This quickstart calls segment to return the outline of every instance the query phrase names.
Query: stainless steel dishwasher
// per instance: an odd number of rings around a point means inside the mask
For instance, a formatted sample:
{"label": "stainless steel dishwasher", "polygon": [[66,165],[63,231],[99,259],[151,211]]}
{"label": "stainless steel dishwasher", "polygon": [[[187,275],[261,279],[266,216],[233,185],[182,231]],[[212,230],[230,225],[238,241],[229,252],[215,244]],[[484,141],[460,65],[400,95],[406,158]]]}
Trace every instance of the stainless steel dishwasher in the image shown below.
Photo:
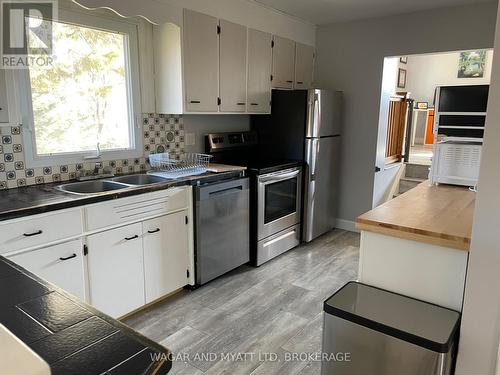
{"label": "stainless steel dishwasher", "polygon": [[249,178],[240,178],[233,180],[206,184],[195,187],[195,244],[196,284],[201,285],[249,261],[249,250],[250,246],[249,225],[250,220],[249,215],[250,204],[249,199]]}

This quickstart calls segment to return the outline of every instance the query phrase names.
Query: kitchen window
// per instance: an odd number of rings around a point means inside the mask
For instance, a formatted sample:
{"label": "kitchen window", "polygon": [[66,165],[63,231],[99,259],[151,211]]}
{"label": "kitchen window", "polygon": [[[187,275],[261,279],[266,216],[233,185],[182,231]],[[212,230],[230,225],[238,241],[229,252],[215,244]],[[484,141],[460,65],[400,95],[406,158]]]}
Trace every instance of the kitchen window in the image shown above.
{"label": "kitchen window", "polygon": [[[131,23],[78,12],[60,11],[58,20],[52,22],[54,63],[49,67],[32,66],[20,72],[20,85],[23,119],[26,163],[32,167],[65,163],[75,163],[90,159],[132,158],[142,155],[141,133],[136,125],[139,108],[137,25]],[[26,23],[35,21],[27,18]]]}

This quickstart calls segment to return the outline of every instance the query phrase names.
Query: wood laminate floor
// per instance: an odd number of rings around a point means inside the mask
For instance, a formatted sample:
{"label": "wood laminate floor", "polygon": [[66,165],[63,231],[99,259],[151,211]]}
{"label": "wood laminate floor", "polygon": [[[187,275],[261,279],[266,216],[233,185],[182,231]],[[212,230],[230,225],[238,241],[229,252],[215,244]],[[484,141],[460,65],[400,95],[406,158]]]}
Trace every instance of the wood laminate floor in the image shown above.
{"label": "wood laminate floor", "polygon": [[257,268],[243,266],[193,291],[183,291],[168,299],[125,320],[126,324],[170,349],[176,357],[171,373],[176,375],[183,374],[319,374],[321,363],[306,354],[321,353],[322,311],[322,302],[348,281],[357,278],[359,247],[359,234],[339,230],[335,230],[306,245],[301,246],[278,257]]}

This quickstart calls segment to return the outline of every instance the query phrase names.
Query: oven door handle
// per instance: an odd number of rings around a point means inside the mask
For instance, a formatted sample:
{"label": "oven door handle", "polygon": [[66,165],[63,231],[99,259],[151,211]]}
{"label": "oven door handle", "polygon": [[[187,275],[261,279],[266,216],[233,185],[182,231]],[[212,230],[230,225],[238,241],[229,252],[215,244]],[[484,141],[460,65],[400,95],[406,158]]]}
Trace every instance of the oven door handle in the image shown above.
{"label": "oven door handle", "polygon": [[259,182],[264,183],[274,181],[279,181],[288,179],[292,178],[296,176],[301,172],[300,170],[296,170],[296,171],[285,173],[275,174],[267,176],[263,176],[259,177]]}

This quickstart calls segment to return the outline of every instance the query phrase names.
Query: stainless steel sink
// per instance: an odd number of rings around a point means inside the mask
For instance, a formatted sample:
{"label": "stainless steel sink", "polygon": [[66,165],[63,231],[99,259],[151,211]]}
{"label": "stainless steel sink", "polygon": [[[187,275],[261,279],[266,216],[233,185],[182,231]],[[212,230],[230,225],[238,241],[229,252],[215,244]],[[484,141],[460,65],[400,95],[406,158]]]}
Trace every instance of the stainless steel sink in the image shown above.
{"label": "stainless steel sink", "polygon": [[137,174],[133,175],[127,175],[113,178],[111,181],[122,183],[129,185],[138,186],[143,185],[147,185],[166,182],[168,179],[161,177],[153,175],[145,174]]}
{"label": "stainless steel sink", "polygon": [[71,183],[60,185],[56,188],[64,192],[83,195],[96,194],[129,188],[130,186],[123,183],[113,181],[105,180],[91,180],[93,181],[88,181]]}

